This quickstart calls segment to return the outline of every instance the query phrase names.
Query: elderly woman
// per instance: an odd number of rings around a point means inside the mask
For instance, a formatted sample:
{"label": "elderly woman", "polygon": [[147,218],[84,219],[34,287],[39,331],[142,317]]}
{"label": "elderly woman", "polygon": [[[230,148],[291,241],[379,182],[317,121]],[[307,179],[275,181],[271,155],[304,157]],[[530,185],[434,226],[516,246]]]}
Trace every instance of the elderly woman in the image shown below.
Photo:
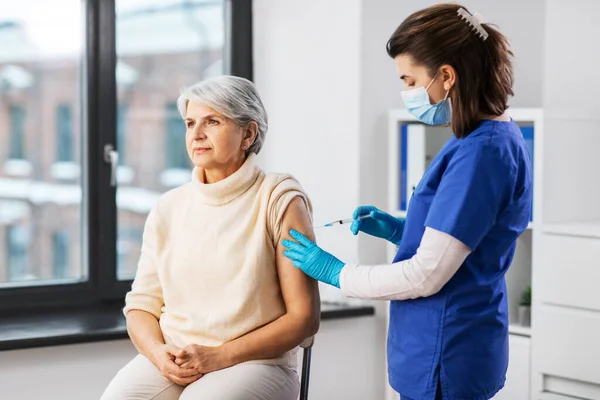
{"label": "elderly woman", "polygon": [[299,230],[312,237],[311,203],[299,183],[291,175],[265,173],[255,164],[255,156],[263,145],[267,129],[267,116],[255,87],[250,81],[232,76],[224,76],[199,83],[184,90],[178,100],[178,107],[186,127],[185,142],[189,156],[195,166],[191,182],[168,192],[159,199],[147,218],[138,270],[124,307],[129,335],[140,354],[119,371],[107,388],[102,399],[207,400],[292,400],[298,397],[299,381],[296,371],[296,350],[301,342],[318,331],[320,304],[317,282],[308,277],[283,255],[282,241],[291,229]]}

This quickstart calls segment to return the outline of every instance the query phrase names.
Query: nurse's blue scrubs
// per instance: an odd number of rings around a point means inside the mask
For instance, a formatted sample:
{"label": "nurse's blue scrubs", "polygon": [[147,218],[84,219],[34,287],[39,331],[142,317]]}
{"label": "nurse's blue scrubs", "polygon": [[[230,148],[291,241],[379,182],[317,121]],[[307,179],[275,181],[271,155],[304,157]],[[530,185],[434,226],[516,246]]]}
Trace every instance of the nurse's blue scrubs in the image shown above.
{"label": "nurse's blue scrubs", "polygon": [[388,344],[388,363],[390,384],[401,396],[402,400],[488,400],[504,386],[508,360],[508,317],[505,275],[512,261],[518,236],[526,229],[530,218],[532,198],[532,168],[530,156],[521,132],[516,123],[485,120],[468,136],[461,139],[451,138],[432,162],[414,192],[409,204],[404,233],[394,262],[411,258],[416,253],[426,226],[444,232],[468,246],[472,251],[458,271],[438,293],[426,298],[391,302]]}

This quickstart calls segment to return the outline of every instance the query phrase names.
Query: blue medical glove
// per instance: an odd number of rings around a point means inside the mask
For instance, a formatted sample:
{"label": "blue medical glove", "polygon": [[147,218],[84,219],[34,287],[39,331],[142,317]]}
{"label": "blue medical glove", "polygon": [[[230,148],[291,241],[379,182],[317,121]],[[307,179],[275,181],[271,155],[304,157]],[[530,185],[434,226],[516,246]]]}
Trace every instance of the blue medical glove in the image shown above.
{"label": "blue medical glove", "polygon": [[288,249],[283,254],[292,261],[294,266],[300,269],[313,278],[336,287],[340,288],[339,277],[342,269],[346,264],[329,253],[323,250],[300,233],[292,229],[289,234],[297,241],[285,240],[281,243]]}
{"label": "blue medical glove", "polygon": [[[405,223],[405,219],[397,218],[380,210],[373,206],[361,206],[356,208],[353,214],[353,220],[350,229],[355,236],[360,231],[370,235],[388,240],[396,245],[400,245]],[[369,218],[358,219],[359,216],[369,215]]]}

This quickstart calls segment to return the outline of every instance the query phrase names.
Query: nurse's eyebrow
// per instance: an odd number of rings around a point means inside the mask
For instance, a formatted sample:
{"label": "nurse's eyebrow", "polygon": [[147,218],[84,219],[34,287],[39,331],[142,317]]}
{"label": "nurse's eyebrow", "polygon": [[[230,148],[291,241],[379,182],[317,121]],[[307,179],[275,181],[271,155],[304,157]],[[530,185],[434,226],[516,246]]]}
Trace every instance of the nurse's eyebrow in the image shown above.
{"label": "nurse's eyebrow", "polygon": [[407,75],[404,75],[400,76],[400,79],[403,80],[406,78],[410,78],[411,77]]}

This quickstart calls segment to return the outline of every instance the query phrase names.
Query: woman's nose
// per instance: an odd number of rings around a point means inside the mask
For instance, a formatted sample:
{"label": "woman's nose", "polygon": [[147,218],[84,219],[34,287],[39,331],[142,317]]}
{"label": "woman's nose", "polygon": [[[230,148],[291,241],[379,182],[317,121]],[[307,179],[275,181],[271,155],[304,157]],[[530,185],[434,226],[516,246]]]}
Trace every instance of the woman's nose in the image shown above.
{"label": "woman's nose", "polygon": [[204,131],[201,127],[195,127],[193,133],[194,138],[205,139],[206,137],[206,135]]}

